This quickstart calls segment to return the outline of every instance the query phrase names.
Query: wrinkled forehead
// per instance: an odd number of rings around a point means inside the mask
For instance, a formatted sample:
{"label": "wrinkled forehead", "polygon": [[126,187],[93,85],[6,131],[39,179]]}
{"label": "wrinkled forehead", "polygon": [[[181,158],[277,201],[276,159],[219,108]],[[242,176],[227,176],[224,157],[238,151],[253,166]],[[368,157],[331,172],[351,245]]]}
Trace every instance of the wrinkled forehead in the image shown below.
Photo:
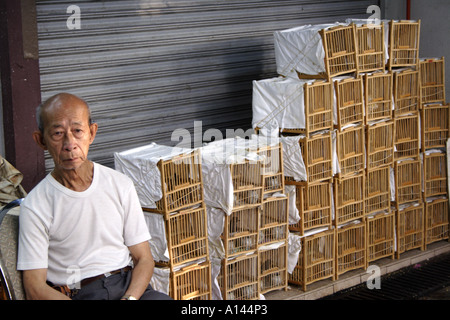
{"label": "wrinkled forehead", "polygon": [[44,105],[41,111],[42,117],[44,121],[45,125],[51,125],[51,126],[67,124],[83,124],[88,125],[90,122],[90,112],[89,108],[86,103],[82,100],[74,96],[60,96],[50,101]]}

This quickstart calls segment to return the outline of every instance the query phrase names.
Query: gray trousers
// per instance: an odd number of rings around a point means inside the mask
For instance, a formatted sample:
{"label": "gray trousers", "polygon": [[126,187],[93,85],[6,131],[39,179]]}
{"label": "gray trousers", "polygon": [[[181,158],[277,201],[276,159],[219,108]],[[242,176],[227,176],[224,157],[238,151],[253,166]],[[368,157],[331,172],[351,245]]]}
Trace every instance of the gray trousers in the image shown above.
{"label": "gray trousers", "polygon": [[[131,281],[131,272],[122,271],[122,272],[95,281],[80,289],[76,295],[71,298],[74,300],[120,300],[125,293]],[[149,285],[140,300],[173,300],[171,297],[165,294],[154,290],[149,283]]]}

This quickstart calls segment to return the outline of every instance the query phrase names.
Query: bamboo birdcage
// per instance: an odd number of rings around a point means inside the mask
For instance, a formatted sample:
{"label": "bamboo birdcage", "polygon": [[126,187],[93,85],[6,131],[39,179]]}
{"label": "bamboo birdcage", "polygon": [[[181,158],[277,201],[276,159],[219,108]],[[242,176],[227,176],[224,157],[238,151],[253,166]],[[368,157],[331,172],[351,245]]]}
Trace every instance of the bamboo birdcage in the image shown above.
{"label": "bamboo birdcage", "polygon": [[419,63],[419,51],[420,29],[420,20],[416,21],[390,21],[389,26],[389,59],[388,63],[389,71],[396,67],[415,67],[418,71]]}
{"label": "bamboo birdcage", "polygon": [[385,69],[386,54],[385,51],[385,37],[384,24],[381,23],[376,25],[375,24],[358,26],[354,25],[356,37],[356,47],[358,66],[358,73]]}
{"label": "bamboo birdcage", "polygon": [[394,107],[393,116],[398,117],[407,114],[418,113],[421,107],[420,90],[420,82],[419,71],[407,69],[400,72],[394,72],[394,84],[393,91],[394,103]]}
{"label": "bamboo birdcage", "polygon": [[263,248],[258,250],[259,270],[259,292],[262,294],[275,290],[282,289],[287,290],[288,280],[287,264],[288,250],[288,245],[286,241],[283,244],[276,248]]}
{"label": "bamboo birdcage", "polygon": [[423,195],[425,199],[431,197],[443,195],[443,196],[447,196],[448,192],[447,160],[447,154],[443,152],[436,152],[428,154],[426,152],[423,156],[424,185]]}
{"label": "bamboo birdcage", "polygon": [[365,125],[369,124],[369,122],[384,119],[391,119],[393,115],[393,109],[392,111],[393,101],[392,95],[393,93],[393,78],[391,73],[377,72],[379,73],[368,74],[364,75],[365,112]]}
{"label": "bamboo birdcage", "polygon": [[363,84],[362,77],[359,76],[355,78],[348,78],[334,81],[335,87],[337,116],[336,123],[338,130],[342,130],[347,125],[357,123],[364,123],[364,113],[363,90]]}
{"label": "bamboo birdcage", "polygon": [[395,145],[394,161],[407,158],[414,158],[419,156],[420,152],[420,135],[419,131],[420,129],[419,118],[419,114],[414,115],[409,115],[400,117],[394,119],[395,127],[395,134],[394,147]]}
{"label": "bamboo birdcage", "polygon": [[365,212],[364,204],[365,194],[365,177],[363,172],[352,176],[347,176],[340,179],[335,179],[335,183],[333,184],[335,213],[334,222],[335,226],[340,225],[353,220],[364,218]]}
{"label": "bamboo birdcage", "polygon": [[418,158],[414,159],[399,161],[394,162],[394,187],[395,193],[394,200],[397,207],[407,202],[420,201],[422,200],[422,161]]}
{"label": "bamboo birdcage", "polygon": [[166,219],[169,217],[170,213],[179,211],[179,210],[201,204],[203,201],[203,184],[201,166],[201,157],[199,151],[195,150],[188,154],[178,155],[170,159],[162,159],[156,164],[161,174],[161,186],[162,198],[156,202],[156,208],[143,208],[145,211],[163,214]]}
{"label": "bamboo birdcage", "polygon": [[248,206],[235,210],[234,209],[230,215],[225,215],[225,222],[222,236],[225,250],[225,257],[231,257],[247,252],[256,251],[258,244],[258,223],[260,207],[259,205],[254,205],[252,206]]}
{"label": "bamboo birdcage", "polygon": [[258,242],[258,246],[274,243],[287,240],[288,234],[289,201],[289,197],[271,197],[264,200],[260,212]]}
{"label": "bamboo birdcage", "polygon": [[303,236],[306,231],[320,227],[329,227],[332,223],[332,207],[331,180],[328,181],[318,182],[312,184],[304,183],[299,183],[292,181],[286,181],[286,184],[293,184],[296,188],[296,206],[299,212],[300,219],[297,223],[289,225],[289,229],[298,233]]}
{"label": "bamboo birdcage", "polygon": [[299,254],[298,262],[293,271],[289,276],[289,283],[296,284],[302,286],[303,291],[307,291],[307,285],[324,279],[331,278],[335,281],[335,266],[336,262],[335,257],[335,229],[331,229],[319,233],[301,238],[302,248]]}
{"label": "bamboo birdcage", "polygon": [[342,274],[348,271],[362,268],[366,270],[368,266],[366,252],[366,223],[363,221],[356,221],[355,223],[351,223],[345,226],[336,229],[336,279]]}
{"label": "bamboo birdcage", "polygon": [[264,157],[264,159],[262,162],[262,173],[264,177],[264,188],[263,193],[265,194],[284,191],[284,183],[283,160],[283,153],[282,146],[281,141],[279,144],[258,148],[257,154]]}
{"label": "bamboo birdcage", "polygon": [[217,278],[222,294],[223,300],[254,300],[259,299],[258,258],[258,252],[247,255],[243,255],[237,256],[231,259],[222,259],[222,265],[219,276]]}
{"label": "bamboo birdcage", "polygon": [[422,108],[421,113],[421,138],[422,152],[428,149],[437,148],[446,148],[447,141],[450,136],[449,126],[450,122],[449,117],[450,116],[449,109],[449,104],[445,105],[436,104],[438,105],[432,105],[426,105]]}
{"label": "bamboo birdcage", "polygon": [[344,74],[355,72],[358,70],[358,62],[356,52],[356,41],[355,30],[352,25],[347,26],[338,26],[328,29],[323,29],[319,31],[323,42],[323,46],[325,54],[325,71],[329,80],[333,77]]}
{"label": "bamboo birdcage", "polygon": [[171,273],[170,292],[171,297],[175,300],[212,300],[211,287],[211,266],[209,261],[204,262],[191,264]]}
{"label": "bamboo birdcage", "polygon": [[445,58],[443,57],[439,59],[431,58],[433,59],[424,59],[420,61],[421,94],[422,104],[435,103],[440,103],[444,104],[446,102],[445,91]]}
{"label": "bamboo birdcage", "polygon": [[397,258],[400,258],[401,253],[418,248],[424,251],[425,245],[425,214],[423,202],[416,202],[411,205],[403,209],[397,208],[395,213],[396,215],[396,244],[397,242],[396,254]]}
{"label": "bamboo birdcage", "polygon": [[245,160],[242,162],[229,164],[233,188],[233,209],[237,209],[245,207],[249,205],[261,205],[263,197],[264,178],[262,162],[260,160],[256,161]]}
{"label": "bamboo birdcage", "polygon": [[305,113],[306,129],[305,134],[308,136],[314,132],[325,130],[329,130],[333,128],[333,117],[334,95],[333,85],[332,82],[318,81],[311,83],[305,83],[304,87],[305,101]]}
{"label": "bamboo birdcage", "polygon": [[369,170],[377,168],[381,166],[392,166],[394,159],[394,144],[395,128],[394,121],[390,120],[366,126],[366,152],[367,158],[366,168]]}
{"label": "bamboo birdcage", "polygon": [[366,215],[374,213],[380,211],[389,210],[391,203],[390,173],[391,167],[387,166],[376,168],[367,171],[366,176],[365,199],[365,213]]}
{"label": "bamboo birdcage", "polygon": [[340,178],[360,172],[365,169],[365,128],[362,124],[361,125],[349,127],[342,131],[337,131],[336,136],[336,151],[340,172],[336,175]]}
{"label": "bamboo birdcage", "polygon": [[169,256],[169,260],[168,264],[172,271],[175,266],[183,264],[189,263],[202,258],[207,258],[209,254],[208,247],[207,222],[206,209],[203,205],[200,207],[187,209],[171,215],[165,220],[167,245]]}
{"label": "bamboo birdcage", "polygon": [[449,212],[448,203],[449,201],[447,197],[442,197],[436,199],[430,200],[425,202],[425,233],[426,231],[425,240],[425,246],[434,242],[449,239]]}
{"label": "bamboo birdcage", "polygon": [[386,257],[395,258],[395,219],[394,212],[387,211],[389,212],[382,212],[372,216],[368,216],[366,220],[367,224],[366,230],[367,252],[367,263]]}
{"label": "bamboo birdcage", "polygon": [[326,132],[312,135],[308,137],[302,137],[299,141],[303,159],[307,173],[307,182],[312,183],[318,181],[322,181],[327,179],[331,179],[333,175],[332,164],[333,159],[332,154],[332,137],[331,132]]}

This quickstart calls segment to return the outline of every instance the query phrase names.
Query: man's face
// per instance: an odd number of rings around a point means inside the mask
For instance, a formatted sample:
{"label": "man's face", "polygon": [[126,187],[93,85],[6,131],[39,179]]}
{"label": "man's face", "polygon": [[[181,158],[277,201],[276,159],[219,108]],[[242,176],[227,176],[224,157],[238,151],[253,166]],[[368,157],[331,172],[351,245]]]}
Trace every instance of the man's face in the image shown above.
{"label": "man's face", "polygon": [[42,138],[44,149],[48,150],[53,159],[55,164],[55,168],[66,170],[73,170],[78,168],[86,161],[90,144],[93,142],[97,129],[96,123],[89,125],[89,111],[85,104],[80,100],[72,97],[64,99],[57,103],[44,109],[42,116],[44,123],[44,132]]}

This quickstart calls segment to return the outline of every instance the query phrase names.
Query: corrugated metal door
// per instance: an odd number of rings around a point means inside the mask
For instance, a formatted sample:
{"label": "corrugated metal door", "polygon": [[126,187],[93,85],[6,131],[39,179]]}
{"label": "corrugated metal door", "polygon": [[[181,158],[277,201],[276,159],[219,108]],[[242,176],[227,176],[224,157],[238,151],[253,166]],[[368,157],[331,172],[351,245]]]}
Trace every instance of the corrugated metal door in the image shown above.
{"label": "corrugated metal door", "polygon": [[[276,72],[273,43],[273,32],[300,25],[339,21],[350,17],[367,18],[366,9],[373,4],[379,4],[379,0],[357,1],[224,0],[160,0],[80,1],[36,0],[37,10],[42,100],[60,92],[70,92],[83,97],[91,107],[94,119],[99,125],[98,135],[90,150],[91,160],[113,167],[113,153],[154,142],[170,145],[178,144],[180,140],[172,141],[172,133],[177,129],[187,129],[193,134],[195,120],[197,136],[190,136],[192,142],[202,138],[202,132],[214,127],[225,135],[225,129],[251,129],[252,81],[275,76]],[[47,155],[46,167],[49,171],[54,164]]]}

